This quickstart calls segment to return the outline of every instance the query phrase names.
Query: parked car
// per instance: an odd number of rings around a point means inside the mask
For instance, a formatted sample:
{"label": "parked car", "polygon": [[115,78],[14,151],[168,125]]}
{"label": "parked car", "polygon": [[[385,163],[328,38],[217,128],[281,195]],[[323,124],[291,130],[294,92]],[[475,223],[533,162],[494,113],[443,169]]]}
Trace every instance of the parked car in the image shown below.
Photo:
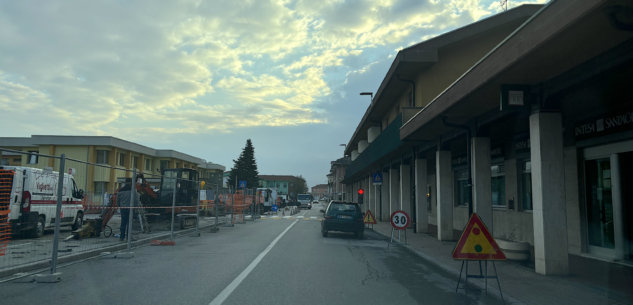
{"label": "parked car", "polygon": [[327,237],[329,231],[352,232],[359,239],[363,239],[364,235],[364,227],[363,219],[364,213],[362,213],[360,206],[356,203],[341,201],[332,201],[326,209],[327,210],[320,210],[324,215],[323,221],[321,223],[321,230],[323,237]]}
{"label": "parked car", "polygon": [[314,201],[313,199],[313,204],[318,204],[319,202],[318,198],[317,200],[316,198]]}

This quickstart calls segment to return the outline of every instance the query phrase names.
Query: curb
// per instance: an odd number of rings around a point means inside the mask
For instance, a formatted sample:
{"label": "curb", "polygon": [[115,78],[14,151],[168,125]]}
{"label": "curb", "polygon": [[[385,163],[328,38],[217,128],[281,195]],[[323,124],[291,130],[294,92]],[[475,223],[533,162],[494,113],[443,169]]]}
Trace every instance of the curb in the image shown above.
{"label": "curb", "polygon": [[[127,243],[108,246],[84,252],[61,257],[58,257],[57,263],[60,264],[77,261],[96,256],[101,256],[101,252],[114,252],[127,249]],[[47,260],[21,265],[11,269],[0,271],[0,279],[11,276],[18,273],[24,273],[35,270],[49,268],[50,266],[50,259]],[[148,244],[153,240],[167,237],[171,237],[171,233],[170,232],[160,235],[146,238],[131,242],[133,248],[143,245]],[[195,228],[191,228],[174,233],[174,236],[180,236],[195,232]],[[201,226],[197,229],[201,230],[215,227],[215,223],[209,225]],[[221,222],[217,224],[220,226]]]}
{"label": "curb", "polygon": [[[443,263],[429,255],[419,250],[414,248],[408,244],[404,244],[406,249],[418,256],[434,264],[457,277],[461,276],[459,270],[455,269],[447,264]],[[493,296],[498,299],[511,304],[525,304],[507,293],[503,291],[503,299],[501,298],[498,287],[494,287],[489,284],[488,287],[488,294]],[[481,289],[485,291],[485,284],[483,281],[476,279],[472,279],[468,282]],[[372,231],[387,237],[391,236],[378,230],[374,230]],[[394,240],[395,244],[400,242]]]}

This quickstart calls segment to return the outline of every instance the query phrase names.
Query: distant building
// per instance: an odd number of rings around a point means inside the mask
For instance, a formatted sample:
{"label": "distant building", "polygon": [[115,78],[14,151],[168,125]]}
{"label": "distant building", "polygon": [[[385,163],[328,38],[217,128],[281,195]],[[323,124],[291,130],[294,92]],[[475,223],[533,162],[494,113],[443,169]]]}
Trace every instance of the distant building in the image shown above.
{"label": "distant building", "polygon": [[312,196],[316,199],[321,199],[328,195],[328,184],[320,184],[313,187],[312,188],[311,192]]}
{"label": "distant building", "polygon": [[330,199],[335,200],[350,200],[350,198],[346,198],[345,185],[341,183],[345,176],[347,166],[351,164],[351,157],[344,157],[331,162],[330,172],[327,176],[328,180],[328,190],[327,192]]}

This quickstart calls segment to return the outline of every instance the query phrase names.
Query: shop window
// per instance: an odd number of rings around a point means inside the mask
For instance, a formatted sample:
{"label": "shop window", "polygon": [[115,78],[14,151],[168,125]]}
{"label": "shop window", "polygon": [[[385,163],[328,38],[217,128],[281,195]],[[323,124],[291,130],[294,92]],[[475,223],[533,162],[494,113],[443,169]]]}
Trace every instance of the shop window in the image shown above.
{"label": "shop window", "polygon": [[457,206],[467,206],[469,203],[469,197],[470,197],[468,185],[468,173],[465,169],[461,171],[455,171],[455,202]]}
{"label": "shop window", "polygon": [[97,164],[108,164],[109,156],[109,151],[105,150],[97,150]]}
{"label": "shop window", "polygon": [[431,185],[427,185],[427,211],[431,212],[432,210],[432,190]]}
{"label": "shop window", "polygon": [[492,203],[493,207],[505,207],[505,168],[503,164],[499,164],[491,166],[491,175]]}
{"label": "shop window", "polygon": [[532,210],[533,208],[532,188],[531,169],[531,160],[525,160],[521,162],[521,190],[522,210]]}

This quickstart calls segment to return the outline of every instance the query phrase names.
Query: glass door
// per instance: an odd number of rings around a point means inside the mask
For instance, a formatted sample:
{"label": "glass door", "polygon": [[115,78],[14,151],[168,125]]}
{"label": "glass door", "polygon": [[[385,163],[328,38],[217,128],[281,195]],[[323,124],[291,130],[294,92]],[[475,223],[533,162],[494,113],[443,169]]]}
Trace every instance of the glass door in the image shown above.
{"label": "glass door", "polygon": [[601,158],[603,159],[587,160],[585,163],[587,224],[588,249],[590,253],[611,257],[615,257],[614,213],[612,195],[612,186],[611,163],[610,158]]}

